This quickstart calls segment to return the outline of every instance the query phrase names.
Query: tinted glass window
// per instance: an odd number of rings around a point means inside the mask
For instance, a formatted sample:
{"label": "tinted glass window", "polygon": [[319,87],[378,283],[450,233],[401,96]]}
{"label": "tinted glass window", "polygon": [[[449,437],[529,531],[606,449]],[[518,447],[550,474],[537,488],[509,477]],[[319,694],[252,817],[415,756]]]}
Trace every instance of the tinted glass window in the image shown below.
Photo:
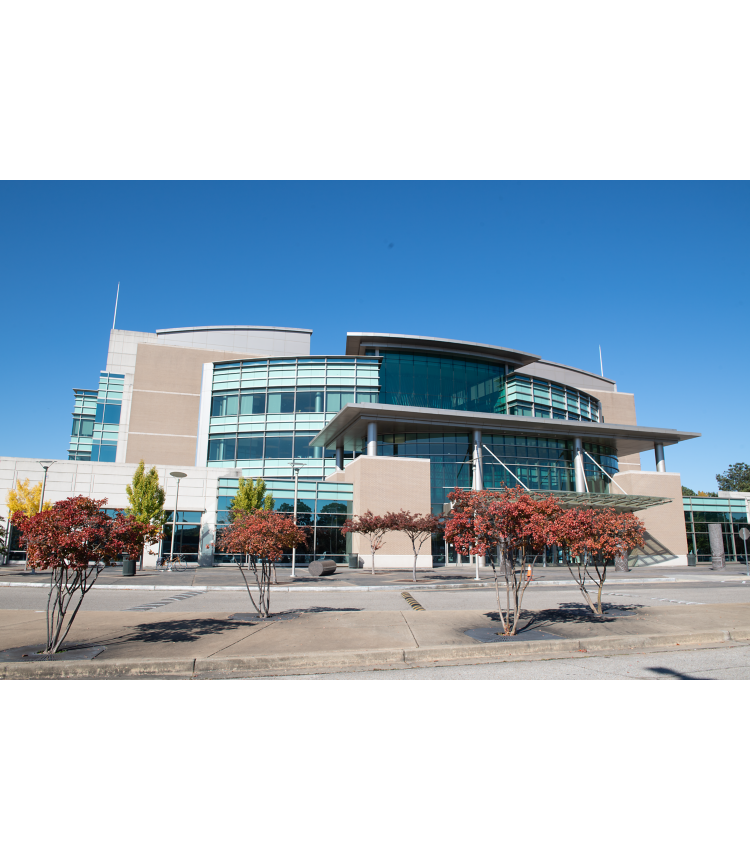
{"label": "tinted glass window", "polygon": [[266,396],[264,391],[263,393],[241,394],[241,403],[240,414],[246,415],[249,414],[263,414],[266,410],[265,408]]}
{"label": "tinted glass window", "polygon": [[256,436],[239,436],[237,442],[237,460],[250,459],[263,459],[263,436],[259,434]]}
{"label": "tinted glass window", "polygon": [[294,412],[294,391],[271,391],[268,395],[268,413],[290,413]]}
{"label": "tinted glass window", "polygon": [[286,436],[266,436],[266,442],[265,459],[291,459],[293,452],[293,437],[290,435]]}
{"label": "tinted glass window", "polygon": [[313,390],[299,389],[297,393],[296,411],[307,413],[324,411],[324,392],[321,390]]}

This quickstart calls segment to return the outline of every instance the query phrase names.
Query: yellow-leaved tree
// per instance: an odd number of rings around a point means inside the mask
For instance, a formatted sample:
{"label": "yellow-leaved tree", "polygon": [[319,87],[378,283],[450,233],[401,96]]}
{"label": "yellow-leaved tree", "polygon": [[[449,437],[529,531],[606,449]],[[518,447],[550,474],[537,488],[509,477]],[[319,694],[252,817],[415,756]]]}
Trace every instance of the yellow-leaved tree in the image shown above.
{"label": "yellow-leaved tree", "polygon": [[[22,481],[18,481],[16,488],[8,491],[7,502],[11,514],[17,511],[21,511],[30,516],[38,513],[42,487],[42,481],[30,487],[30,482],[28,478]],[[45,502],[43,506],[44,511],[52,507],[51,503]]]}
{"label": "yellow-leaved tree", "polygon": [[[17,511],[21,511],[31,516],[39,512],[39,505],[41,497],[42,485],[42,481],[30,487],[30,481],[28,478],[22,481],[17,481],[17,487],[8,491],[7,500],[7,504],[11,515]],[[52,508],[52,504],[46,501],[43,506],[44,511]],[[26,564],[24,569],[28,569]]]}

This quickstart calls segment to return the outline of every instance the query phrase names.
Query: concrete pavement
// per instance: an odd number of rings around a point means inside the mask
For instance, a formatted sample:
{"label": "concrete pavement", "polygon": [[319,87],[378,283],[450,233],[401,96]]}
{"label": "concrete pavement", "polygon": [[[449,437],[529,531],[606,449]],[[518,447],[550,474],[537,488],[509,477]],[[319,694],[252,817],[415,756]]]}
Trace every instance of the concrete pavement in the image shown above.
{"label": "concrete pavement", "polygon": [[[333,672],[343,668],[432,666],[453,662],[502,662],[507,660],[654,648],[750,641],[750,602],[706,605],[660,605],[631,607],[634,614],[596,620],[581,606],[530,611],[525,618],[533,628],[558,637],[541,641],[513,640],[482,645],[465,634],[471,628],[500,628],[494,612],[476,609],[417,612],[410,610],[372,611],[352,609],[312,608],[255,622],[239,620],[226,613],[173,612],[157,615],[143,611],[91,611],[79,613],[67,644],[105,645],[107,649],[92,660],[18,663],[0,662],[0,678],[169,677],[247,677],[308,672]],[[39,610],[1,610],[0,615],[0,650],[38,645],[44,638],[45,615]]]}

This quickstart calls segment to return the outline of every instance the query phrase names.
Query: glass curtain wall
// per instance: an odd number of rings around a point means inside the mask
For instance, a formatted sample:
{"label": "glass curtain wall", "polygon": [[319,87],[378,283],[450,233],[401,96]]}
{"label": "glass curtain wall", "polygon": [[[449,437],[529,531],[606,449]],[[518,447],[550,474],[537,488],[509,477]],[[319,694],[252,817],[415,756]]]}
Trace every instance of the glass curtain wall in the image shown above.
{"label": "glass curtain wall", "polygon": [[[696,555],[697,561],[704,562],[711,562],[711,551],[708,530],[709,523],[721,523],[724,548],[727,561],[745,562],[745,545],[739,534],[740,529],[748,526],[747,506],[743,499],[735,499],[696,497],[683,497],[683,505],[685,518],[688,550]],[[750,552],[750,541],[748,541],[748,552]]]}
{"label": "glass curtain wall", "polygon": [[194,511],[177,511],[177,518],[176,527],[174,523],[174,511],[170,511],[167,521],[162,530],[164,537],[161,544],[161,557],[169,556],[171,550],[172,532],[174,526],[174,553],[183,556],[184,560],[194,563],[198,561],[200,546],[201,513]]}
{"label": "glass curtain wall", "polygon": [[446,356],[386,351],[381,353],[381,402],[406,406],[482,412],[577,421],[601,421],[599,401],[579,390],[550,381],[513,372],[504,364],[465,360]]}
{"label": "glass curtain wall", "polygon": [[75,402],[69,454],[69,460],[85,460],[115,463],[123,394],[124,374],[101,372],[98,392],[75,389]]}
{"label": "glass curtain wall", "polygon": [[[310,441],[346,403],[364,403],[379,402],[379,358],[316,357],[312,358],[253,360],[217,363],[214,367],[207,462],[209,466],[234,466],[246,469],[256,477],[285,477],[291,474],[289,463],[293,458],[304,461],[303,476],[322,477],[335,470],[335,452],[311,447]],[[345,462],[352,459],[352,452],[345,452]]]}
{"label": "glass curtain wall", "polygon": [[[301,566],[307,566],[312,560],[328,558],[334,560],[340,565],[348,564],[351,551],[351,535],[341,535],[341,528],[345,520],[353,515],[353,489],[351,484],[323,482],[300,480],[298,486],[297,523],[308,529],[309,537],[306,547],[298,548],[296,562]],[[266,480],[266,488],[274,497],[274,510],[292,515],[294,510],[294,481]],[[230,507],[238,488],[238,481],[234,479],[219,479],[217,542],[221,531],[230,521]],[[215,563],[233,563],[233,556],[217,553]],[[280,564],[291,564],[291,552],[284,556]]]}

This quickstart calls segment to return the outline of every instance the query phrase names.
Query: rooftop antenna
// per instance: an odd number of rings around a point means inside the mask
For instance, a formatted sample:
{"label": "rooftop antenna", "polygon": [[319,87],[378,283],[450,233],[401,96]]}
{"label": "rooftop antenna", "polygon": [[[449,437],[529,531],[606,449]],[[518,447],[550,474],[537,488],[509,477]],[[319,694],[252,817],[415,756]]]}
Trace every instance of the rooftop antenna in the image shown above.
{"label": "rooftop antenna", "polygon": [[604,376],[603,372],[602,353],[601,349],[601,345],[599,345],[600,365],[601,374],[602,378]]}
{"label": "rooftop antenna", "polygon": [[118,302],[119,298],[119,292],[120,282],[118,282],[117,289],[116,300],[114,314],[112,329],[113,331],[115,328],[116,318]]}

